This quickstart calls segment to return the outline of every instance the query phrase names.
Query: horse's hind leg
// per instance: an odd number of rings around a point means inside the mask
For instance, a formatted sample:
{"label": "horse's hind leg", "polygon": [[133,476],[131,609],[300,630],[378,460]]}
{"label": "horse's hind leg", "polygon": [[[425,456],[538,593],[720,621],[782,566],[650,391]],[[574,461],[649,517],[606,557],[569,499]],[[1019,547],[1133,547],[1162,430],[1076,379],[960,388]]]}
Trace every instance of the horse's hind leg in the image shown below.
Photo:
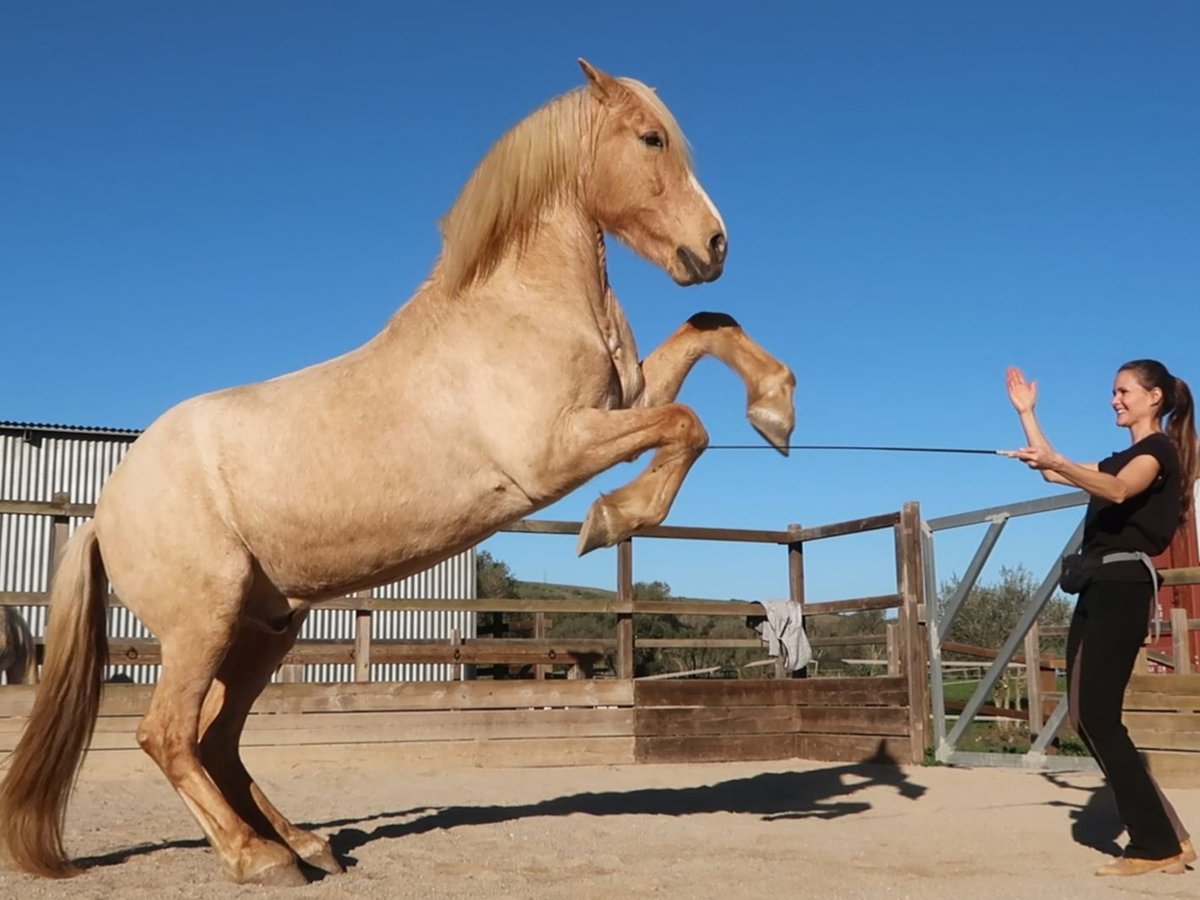
{"label": "horse's hind leg", "polygon": [[[307,883],[291,850],[279,842],[263,838],[245,822],[228,802],[200,763],[198,735],[202,704],[236,632],[245,584],[224,588],[224,593],[198,586],[196,595],[206,598],[204,603],[192,601],[177,603],[169,610],[173,614],[155,623],[162,649],[163,669],[148,712],[137,730],[138,743],[157,763],[198,822],[232,881],[283,885],[295,885]],[[149,611],[163,613],[165,607]]]}
{"label": "horse's hind leg", "polygon": [[785,453],[794,423],[794,401],[795,378],[788,366],[773,357],[747,335],[733,318],[725,314],[705,312],[693,316],[642,362],[642,370],[645,383],[641,405],[656,406],[674,401],[684,380],[694,364],[703,356],[715,356],[741,376],[747,392],[747,416],[751,423],[773,446]]}
{"label": "horse's hind leg", "polygon": [[247,771],[240,757],[238,746],[248,713],[280,662],[293,645],[305,617],[305,612],[297,612],[281,634],[269,633],[252,624],[242,624],[206,698],[202,714],[200,752],[204,767],[232,807],[263,838],[283,840],[304,862],[331,874],[344,871],[325,839],[295,826],[276,809]]}

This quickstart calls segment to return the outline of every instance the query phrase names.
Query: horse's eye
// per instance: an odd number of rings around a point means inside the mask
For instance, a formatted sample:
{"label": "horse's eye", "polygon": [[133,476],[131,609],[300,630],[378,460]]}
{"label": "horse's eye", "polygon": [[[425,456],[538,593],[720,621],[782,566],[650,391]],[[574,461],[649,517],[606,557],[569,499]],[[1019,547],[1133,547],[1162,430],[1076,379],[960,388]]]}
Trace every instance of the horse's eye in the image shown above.
{"label": "horse's eye", "polygon": [[641,139],[644,144],[650,147],[660,149],[665,145],[662,136],[657,132],[651,131],[641,135]]}

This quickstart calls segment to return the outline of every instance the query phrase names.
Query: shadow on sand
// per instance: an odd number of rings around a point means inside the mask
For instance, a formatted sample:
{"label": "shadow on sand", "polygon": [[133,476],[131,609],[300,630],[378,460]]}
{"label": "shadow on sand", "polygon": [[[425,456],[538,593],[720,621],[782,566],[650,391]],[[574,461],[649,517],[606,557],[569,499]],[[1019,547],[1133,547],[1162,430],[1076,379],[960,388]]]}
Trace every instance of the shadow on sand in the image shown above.
{"label": "shadow on sand", "polygon": [[[833,819],[870,810],[870,802],[848,799],[869,788],[891,788],[907,799],[918,800],[928,788],[913,781],[882,748],[863,762],[807,771],[766,773],[702,786],[579,793],[526,804],[510,805],[426,807],[375,813],[360,817],[298,824],[307,829],[338,829],[328,836],[333,850],[349,868],[357,862],[352,852],[375,841],[395,839],[442,829],[494,824],[522,819],[580,814],[599,816],[651,815],[682,816],[723,812],[759,816],[765,821],[792,819]],[[143,844],[105,854],[76,860],[81,867],[105,867],[166,850],[203,848],[208,845],[202,838]],[[310,870],[311,877],[318,879],[324,874]]]}

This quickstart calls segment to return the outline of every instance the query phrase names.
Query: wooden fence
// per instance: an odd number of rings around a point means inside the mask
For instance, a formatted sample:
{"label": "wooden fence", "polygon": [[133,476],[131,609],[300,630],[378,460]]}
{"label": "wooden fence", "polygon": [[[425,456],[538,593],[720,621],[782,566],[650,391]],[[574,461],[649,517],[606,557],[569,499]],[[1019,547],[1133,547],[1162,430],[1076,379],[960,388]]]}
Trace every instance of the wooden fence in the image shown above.
{"label": "wooden fence", "polygon": [[[1170,636],[1171,652],[1163,655],[1148,648],[1142,651],[1126,694],[1124,720],[1134,742],[1147,760],[1153,773],[1162,785],[1178,787],[1200,787],[1200,675],[1194,672],[1190,636],[1200,629],[1200,620],[1189,618],[1187,609],[1176,607],[1171,609],[1167,620],[1160,623],[1162,633]],[[1164,573],[1164,585],[1168,587],[1200,583],[1200,567],[1171,569]],[[1152,665],[1159,673],[1148,673]]]}
{"label": "wooden fence", "polygon": [[[403,759],[482,765],[530,765],[793,758],[846,761],[890,759],[902,763],[922,760],[927,742],[928,704],[918,506],[911,502],[898,512],[819,527],[766,531],[658,526],[635,538],[755,542],[785,548],[790,599],[802,604],[805,617],[894,609],[897,617],[882,635],[813,639],[814,645],[879,643],[888,645],[888,675],[854,678],[784,678],[776,666],[758,669],[769,678],[662,680],[633,678],[636,649],[654,647],[762,647],[758,638],[709,641],[638,638],[634,629],[634,615],[682,615],[763,616],[761,603],[729,601],[638,601],[633,598],[633,539],[617,547],[617,593],[613,600],[388,600],[365,597],[345,597],[322,606],[356,610],[357,629],[353,641],[302,641],[285,660],[285,668],[318,662],[353,662],[357,681],[338,684],[271,684],[253,709],[243,740],[244,746],[304,746],[337,755],[353,744],[379,744]],[[411,608],[545,614],[610,613],[616,618],[613,637],[600,640],[483,638],[442,641],[371,640],[370,617],[379,610]],[[808,604],[804,595],[804,547],[808,542],[885,529],[895,533],[896,593]],[[530,667],[539,675],[556,666],[568,666],[572,680],[453,681],[436,683],[370,683],[371,662],[429,662],[463,666],[493,663]],[[92,749],[99,752],[133,749],[133,730],[147,703],[152,686],[108,684]],[[53,519],[52,559],[66,540],[68,516],[90,516],[92,509],[59,496],[53,503],[0,501],[0,513],[46,515]],[[0,753],[13,746],[37,688],[16,685],[0,690]],[[157,664],[159,649],[154,641],[113,640],[109,656],[113,662]],[[508,531],[574,535],[580,523],[525,520]],[[589,679],[597,656],[615,647],[615,679]],[[0,592],[0,605],[45,603],[45,593]]]}

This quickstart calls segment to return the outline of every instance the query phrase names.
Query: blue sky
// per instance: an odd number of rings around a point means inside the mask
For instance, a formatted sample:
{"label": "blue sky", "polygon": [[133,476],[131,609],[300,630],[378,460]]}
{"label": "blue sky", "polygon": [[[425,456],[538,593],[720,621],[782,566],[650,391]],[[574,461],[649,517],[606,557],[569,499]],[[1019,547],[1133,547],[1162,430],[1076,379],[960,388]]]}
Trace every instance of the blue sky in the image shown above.
{"label": "blue sky", "polygon": [[[1198,387],[1200,163],[1200,4],[1189,2],[640,3],[122,2],[6,2],[0,2],[0,322],[0,419],[143,428],[174,403],[201,392],[267,378],[337,355],[369,339],[425,276],[438,250],[437,222],[492,141],[543,102],[581,83],[576,57],[656,86],[692,141],[698,174],[729,225],[730,261],[719,283],[685,290],[624,249],[611,250],[611,276],[645,354],[696,310],[725,310],[798,373],[796,442],[1011,447],[1023,442],[1003,388],[1004,367],[1017,363],[1042,384],[1041,416],[1051,439],[1070,457],[1093,460],[1126,443],[1107,405],[1113,370],[1126,359],[1154,355]],[[914,499],[930,517],[1057,493],[1017,462],[991,457],[813,452],[709,452],[695,465],[668,522],[745,528],[821,524],[894,510]],[[763,598],[786,593],[783,550],[641,541],[635,544],[636,578],[668,581],[678,595]],[[886,538],[820,542],[807,553],[811,600],[885,592],[895,575]],[[605,550],[576,561],[571,539],[499,535],[485,545],[527,579],[614,585],[615,553]],[[715,443],[753,443],[740,382],[717,362],[699,364],[680,398],[697,409]],[[995,559],[1043,571],[1075,524],[1076,512],[1013,524]],[[644,462],[617,467],[539,515],[578,520],[598,493],[629,480]],[[939,573],[963,570],[980,530],[939,544]]]}

